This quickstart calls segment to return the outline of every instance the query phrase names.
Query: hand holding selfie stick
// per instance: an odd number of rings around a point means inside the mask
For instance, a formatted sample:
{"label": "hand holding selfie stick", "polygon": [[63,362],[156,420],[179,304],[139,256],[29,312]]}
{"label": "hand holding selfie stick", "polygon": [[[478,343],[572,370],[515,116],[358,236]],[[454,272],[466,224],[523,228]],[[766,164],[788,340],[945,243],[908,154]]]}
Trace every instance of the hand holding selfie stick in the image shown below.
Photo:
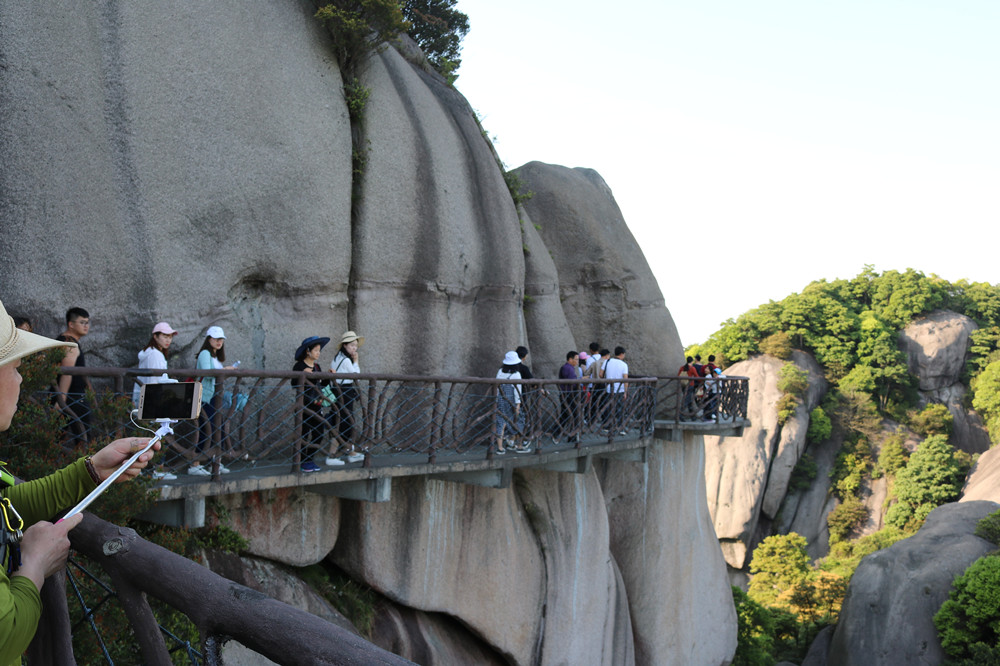
{"label": "hand holding selfie stick", "polygon": [[147,445],[123,462],[123,464],[101,483],[78,504],[57,522],[67,519],[81,512],[101,494],[143,454],[151,449],[155,443],[161,440],[163,436],[174,433],[171,426],[178,421],[170,419],[155,419],[161,425]]}

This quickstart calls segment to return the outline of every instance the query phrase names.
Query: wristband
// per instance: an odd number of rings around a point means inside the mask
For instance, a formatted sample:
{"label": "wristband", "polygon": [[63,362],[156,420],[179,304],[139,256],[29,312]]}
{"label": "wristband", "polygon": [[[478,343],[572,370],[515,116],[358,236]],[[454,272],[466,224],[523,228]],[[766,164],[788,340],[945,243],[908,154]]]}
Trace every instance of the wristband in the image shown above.
{"label": "wristband", "polygon": [[86,469],[88,473],[94,482],[99,485],[102,481],[93,464],[91,456],[87,456],[84,461]]}

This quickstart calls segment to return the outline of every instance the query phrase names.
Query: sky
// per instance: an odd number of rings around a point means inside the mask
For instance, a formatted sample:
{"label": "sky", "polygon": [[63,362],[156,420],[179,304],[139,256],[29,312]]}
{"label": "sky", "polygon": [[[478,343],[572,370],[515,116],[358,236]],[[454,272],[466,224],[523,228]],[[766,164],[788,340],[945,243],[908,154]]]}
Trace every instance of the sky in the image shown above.
{"label": "sky", "polygon": [[1000,283],[1000,262],[995,260],[1000,227],[1000,0],[843,0],[834,4],[812,0],[678,0],[607,2],[536,0],[458,0],[456,8],[470,16],[456,85],[478,113],[508,169],[533,161],[596,169],[608,183],[657,280],[685,346],[704,341],[721,323],[761,304],[798,292],[815,279],[853,278],[869,263],[879,272],[911,268],[947,279]]}

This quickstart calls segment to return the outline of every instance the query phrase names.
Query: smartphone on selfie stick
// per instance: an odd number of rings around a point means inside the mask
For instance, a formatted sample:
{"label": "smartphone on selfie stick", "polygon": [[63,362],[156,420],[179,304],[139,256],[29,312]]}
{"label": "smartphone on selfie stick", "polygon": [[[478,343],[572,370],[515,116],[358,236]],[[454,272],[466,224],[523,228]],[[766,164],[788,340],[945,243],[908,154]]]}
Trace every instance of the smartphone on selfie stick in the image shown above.
{"label": "smartphone on selfie stick", "polygon": [[149,450],[166,435],[173,433],[172,426],[180,420],[192,420],[198,418],[201,410],[201,382],[169,382],[142,384],[137,412],[139,420],[154,420],[161,425],[147,445],[123,462],[121,466],[99,485],[60,520],[64,520],[82,511],[91,503],[143,454]]}

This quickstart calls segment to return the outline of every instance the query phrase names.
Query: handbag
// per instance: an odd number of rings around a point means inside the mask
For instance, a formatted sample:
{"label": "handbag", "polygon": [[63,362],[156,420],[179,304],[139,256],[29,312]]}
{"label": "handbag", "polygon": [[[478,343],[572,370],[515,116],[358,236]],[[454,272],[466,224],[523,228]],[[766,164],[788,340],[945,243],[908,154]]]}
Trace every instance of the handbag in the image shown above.
{"label": "handbag", "polygon": [[337,396],[331,386],[327,385],[320,388],[322,406],[327,407],[333,407],[336,401]]}

